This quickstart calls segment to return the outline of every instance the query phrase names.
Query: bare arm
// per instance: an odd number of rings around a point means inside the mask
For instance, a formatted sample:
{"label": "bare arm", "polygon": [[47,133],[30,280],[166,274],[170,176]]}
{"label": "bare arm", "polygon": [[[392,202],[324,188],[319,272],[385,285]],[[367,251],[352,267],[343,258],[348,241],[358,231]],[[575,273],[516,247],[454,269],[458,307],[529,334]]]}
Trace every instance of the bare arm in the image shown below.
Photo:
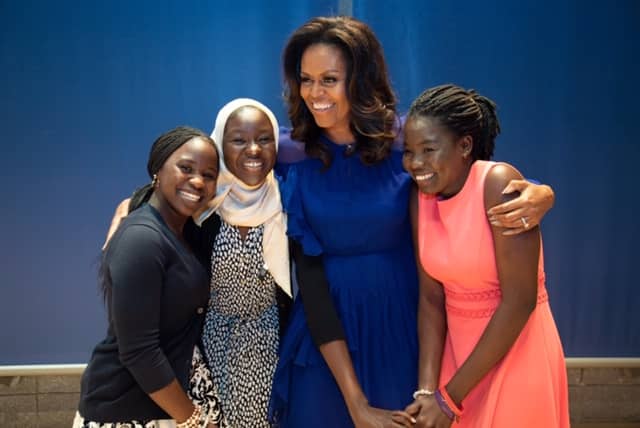
{"label": "bare arm", "polygon": [[320,351],[335,379],[346,403],[347,408],[356,428],[414,427],[415,419],[405,411],[392,411],[371,407],[361,388],[356,376],[348,349],[344,340],[336,340],[320,346]]}
{"label": "bare arm", "polygon": [[111,224],[107,234],[107,236],[102,248],[104,251],[109,241],[119,226],[122,219],[128,215],[129,209],[130,197],[122,201],[117,207],[111,222]]}
{"label": "bare arm", "polygon": [[[195,408],[193,404],[175,378],[169,385],[157,391],[150,393],[149,395],[152,400],[175,420],[179,423],[183,422],[190,418]],[[209,428],[217,428],[217,425],[209,422],[206,427]]]}
{"label": "bare arm", "polygon": [[[412,230],[420,288],[419,292],[418,313],[419,356],[418,375],[418,389],[434,391],[438,388],[442,356],[444,348],[447,327],[444,290],[441,284],[426,273],[421,264],[419,250],[420,237],[418,227],[418,189],[414,186],[411,196],[410,207]],[[433,397],[423,395],[414,400],[405,410],[416,417],[416,428],[432,426],[439,417],[444,424],[451,423],[439,409]]]}
{"label": "bare arm", "polygon": [[419,360],[419,368],[418,389],[435,390],[438,386],[440,371],[441,360],[444,347],[447,326],[445,310],[445,297],[442,285],[426,273],[421,264],[419,252],[418,221],[418,190],[414,187],[412,192],[410,209],[411,215],[413,236],[420,287],[419,291],[418,314]]}
{"label": "bare arm", "polygon": [[[474,386],[500,361],[513,345],[536,306],[537,298],[537,274],[540,244],[540,233],[537,227],[531,228],[527,232],[512,236],[505,236],[501,228],[492,225],[497,268],[502,296],[501,301],[474,349],[446,386],[447,391],[458,405]],[[488,174],[485,185],[485,207],[490,207],[503,200],[504,196],[501,191],[507,181],[521,178],[520,174],[511,166],[503,164],[494,167]]]}
{"label": "bare arm", "polygon": [[169,385],[149,394],[149,395],[154,402],[178,422],[186,421],[192,414],[195,407],[175,378]]}
{"label": "bare arm", "polygon": [[541,221],[545,214],[552,208],[555,201],[555,194],[550,186],[542,184],[538,185],[523,179],[514,179],[508,183],[501,193],[506,195],[515,193],[518,196],[493,207],[488,210],[489,221],[495,226],[506,228],[502,233],[505,235],[512,235],[522,233],[540,224]]}
{"label": "bare arm", "polygon": [[350,415],[356,427],[390,427],[411,426],[411,416],[404,412],[394,412],[374,408],[370,406],[356,376],[345,338],[343,327],[329,291],[329,286],[325,275],[322,256],[309,256],[304,254],[299,243],[293,241],[291,245],[292,254],[296,264],[296,272],[308,327],[314,341],[336,381],[345,401]]}

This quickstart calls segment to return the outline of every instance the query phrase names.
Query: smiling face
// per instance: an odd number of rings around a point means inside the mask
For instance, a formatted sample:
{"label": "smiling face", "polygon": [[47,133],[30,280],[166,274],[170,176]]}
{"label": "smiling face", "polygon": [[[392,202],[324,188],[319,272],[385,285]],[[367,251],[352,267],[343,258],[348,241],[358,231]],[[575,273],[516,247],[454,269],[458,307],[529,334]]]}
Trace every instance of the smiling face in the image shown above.
{"label": "smiling face", "polygon": [[438,120],[432,117],[418,116],[412,116],[407,119],[404,128],[404,148],[403,165],[413,178],[421,192],[428,194],[432,194],[447,198],[457,194],[462,188],[465,182],[472,162],[470,154],[472,146],[472,140],[470,136],[459,137],[448,129],[440,124]]}
{"label": "smiling face", "polygon": [[276,156],[276,145],[273,125],[266,114],[256,107],[246,106],[238,109],[228,117],[224,130],[222,147],[225,165],[234,176],[249,186],[257,186],[263,183],[275,164]]}
{"label": "smiling face", "polygon": [[163,216],[165,220],[190,217],[215,195],[218,172],[218,154],[211,143],[198,137],[189,140],[172,153],[157,173],[158,184],[154,192],[153,204]]}
{"label": "smiling face", "polygon": [[336,142],[351,142],[355,139],[349,127],[350,111],[350,103],[347,97],[346,85],[347,73],[347,65],[342,51],[334,45],[321,43],[311,45],[303,52],[300,62],[300,94],[319,128],[323,128],[329,137]]}

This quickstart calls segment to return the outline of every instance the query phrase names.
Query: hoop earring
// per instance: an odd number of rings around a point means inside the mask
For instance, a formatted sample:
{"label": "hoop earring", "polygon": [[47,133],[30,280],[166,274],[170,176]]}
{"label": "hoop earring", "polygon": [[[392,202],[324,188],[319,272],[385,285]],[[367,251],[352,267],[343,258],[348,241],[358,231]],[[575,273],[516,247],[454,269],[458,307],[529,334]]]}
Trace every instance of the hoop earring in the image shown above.
{"label": "hoop earring", "polygon": [[152,188],[154,188],[159,184],[159,180],[157,176],[157,174],[154,174],[152,178],[152,180],[151,184]]}

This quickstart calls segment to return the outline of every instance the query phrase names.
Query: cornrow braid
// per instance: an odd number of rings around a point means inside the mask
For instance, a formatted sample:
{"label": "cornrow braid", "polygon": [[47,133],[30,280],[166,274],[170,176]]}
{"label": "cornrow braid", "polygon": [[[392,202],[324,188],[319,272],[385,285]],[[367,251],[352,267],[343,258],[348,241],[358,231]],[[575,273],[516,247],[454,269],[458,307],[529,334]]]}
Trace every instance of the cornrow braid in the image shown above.
{"label": "cornrow braid", "polygon": [[459,136],[468,135],[472,137],[473,145],[471,155],[473,160],[490,160],[493,155],[495,144],[495,138],[500,134],[500,127],[496,111],[496,104],[491,100],[479,94],[473,90],[467,90],[452,84],[445,84],[428,89],[418,96],[411,105],[407,117],[423,116],[437,118],[441,124]]}

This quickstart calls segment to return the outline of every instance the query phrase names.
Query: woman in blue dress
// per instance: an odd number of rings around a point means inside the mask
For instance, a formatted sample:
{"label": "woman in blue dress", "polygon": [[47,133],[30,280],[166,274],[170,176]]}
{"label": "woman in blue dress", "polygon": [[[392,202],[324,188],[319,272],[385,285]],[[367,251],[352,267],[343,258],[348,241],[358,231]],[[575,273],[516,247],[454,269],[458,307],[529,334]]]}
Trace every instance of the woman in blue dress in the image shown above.
{"label": "woman in blue dress", "polygon": [[[281,348],[272,391],[270,417],[276,427],[378,427],[411,426],[413,417],[401,410],[409,403],[416,386],[418,353],[417,334],[417,281],[408,210],[411,177],[402,169],[400,144],[394,142],[401,126],[395,110],[396,100],[390,85],[381,46],[372,31],[363,23],[348,17],[320,18],[311,20],[293,33],[284,50],[284,70],[287,88],[286,99],[292,127],[291,134],[281,136],[278,171],[284,178],[281,188],[284,208],[288,216],[288,232],[304,255],[296,261],[306,265],[321,262],[328,285],[323,281],[302,281]],[[553,193],[549,187],[525,183],[515,183],[529,197],[514,200],[508,208],[514,221],[500,216],[505,225],[521,230],[520,217],[525,217],[527,227],[536,224],[553,203]]]}

